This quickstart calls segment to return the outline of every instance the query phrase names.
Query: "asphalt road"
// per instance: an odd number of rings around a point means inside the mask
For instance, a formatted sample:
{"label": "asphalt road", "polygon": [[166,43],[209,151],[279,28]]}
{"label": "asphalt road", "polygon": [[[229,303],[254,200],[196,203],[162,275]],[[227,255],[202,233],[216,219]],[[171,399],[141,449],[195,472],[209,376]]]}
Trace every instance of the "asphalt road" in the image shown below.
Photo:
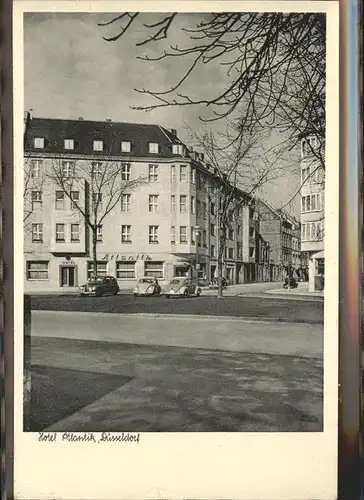
{"label": "asphalt road", "polygon": [[252,432],[283,432],[322,431],[323,375],[322,359],[254,353],[233,352],[170,346],[100,342],[84,340],[34,337],[32,341],[32,408],[30,425],[32,430],[75,431],[112,431],[159,432],[199,431]]}
{"label": "asphalt road", "polygon": [[323,301],[288,300],[272,297],[263,298],[259,297],[227,297],[221,298],[213,297],[183,298],[167,299],[163,297],[149,298],[123,294],[118,296],[94,297],[80,297],[76,295],[66,295],[32,296],[32,310],[39,310],[94,312],[117,313],[128,313],[180,314],[256,318],[264,320],[269,320],[316,324],[322,324],[324,306]]}

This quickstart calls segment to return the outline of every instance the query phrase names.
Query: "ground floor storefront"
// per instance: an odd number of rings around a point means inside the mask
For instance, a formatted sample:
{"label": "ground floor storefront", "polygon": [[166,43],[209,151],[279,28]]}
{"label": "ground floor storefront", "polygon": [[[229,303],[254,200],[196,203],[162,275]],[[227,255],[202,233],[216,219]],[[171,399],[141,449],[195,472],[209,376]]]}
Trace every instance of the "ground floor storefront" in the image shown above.
{"label": "ground floor storefront", "polygon": [[[145,276],[156,277],[163,285],[176,276],[189,276],[198,273],[198,277],[201,282],[207,284],[214,278],[218,276],[218,264],[216,259],[205,256],[199,256],[197,266],[195,255],[184,256],[167,253],[140,254],[112,253],[102,253],[98,257],[96,274],[102,276],[110,275],[116,278],[121,289],[133,287],[138,279]],[[83,255],[55,255],[50,252],[25,254],[25,292],[75,290],[95,273],[93,262],[91,258]],[[281,280],[281,275],[278,266],[262,264],[231,261],[223,262],[222,274],[229,284],[249,283]]]}

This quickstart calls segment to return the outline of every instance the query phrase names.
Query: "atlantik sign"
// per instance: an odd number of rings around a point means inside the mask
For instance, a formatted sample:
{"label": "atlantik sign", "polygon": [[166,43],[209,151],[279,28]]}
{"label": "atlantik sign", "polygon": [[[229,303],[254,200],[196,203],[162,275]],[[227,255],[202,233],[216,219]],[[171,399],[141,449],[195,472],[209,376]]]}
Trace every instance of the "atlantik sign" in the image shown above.
{"label": "atlantik sign", "polygon": [[135,255],[108,253],[104,255],[104,257],[100,260],[104,260],[108,261],[110,260],[123,261],[127,260],[134,261],[149,261],[153,259],[148,255],[146,254],[137,254]]}

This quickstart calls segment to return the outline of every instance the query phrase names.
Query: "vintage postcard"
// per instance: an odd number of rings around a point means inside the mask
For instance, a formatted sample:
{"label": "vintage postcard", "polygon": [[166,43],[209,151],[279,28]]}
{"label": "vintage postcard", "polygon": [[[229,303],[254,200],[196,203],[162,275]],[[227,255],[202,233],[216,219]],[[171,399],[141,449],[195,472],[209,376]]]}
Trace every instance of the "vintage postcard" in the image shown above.
{"label": "vintage postcard", "polygon": [[14,1],[14,16],[15,298],[15,444],[14,493],[18,499],[153,499],[157,498],[334,499],[337,487],[339,134],[338,51],[338,2],[188,2],[67,2]]}

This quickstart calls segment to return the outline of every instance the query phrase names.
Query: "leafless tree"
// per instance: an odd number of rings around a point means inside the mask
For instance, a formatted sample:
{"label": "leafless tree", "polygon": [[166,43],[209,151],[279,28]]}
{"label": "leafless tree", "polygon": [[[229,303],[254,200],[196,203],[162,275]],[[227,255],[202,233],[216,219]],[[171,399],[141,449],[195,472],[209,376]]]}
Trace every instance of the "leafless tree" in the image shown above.
{"label": "leafless tree", "polygon": [[[92,237],[92,249],[93,273],[97,275],[97,258],[98,232],[102,227],[103,222],[116,206],[121,203],[121,199],[124,194],[129,194],[139,186],[147,182],[145,178],[139,177],[133,178],[130,172],[130,165],[113,160],[101,161],[82,160],[77,162],[66,162],[61,159],[54,159],[48,172],[48,178],[52,180],[58,188],[71,203],[71,207],[81,215],[85,223],[85,227],[90,229]],[[79,196],[75,197],[76,192],[84,194],[84,200]]]}
{"label": "leafless tree", "polygon": [[[312,152],[324,166],[326,86],[326,16],[322,13],[280,13],[236,12],[204,14],[185,16],[176,13],[160,14],[131,13],[126,12],[98,25],[108,29],[116,28],[116,33],[104,37],[105,41],[112,42],[126,38],[132,30],[136,46],[150,48],[152,52],[138,57],[148,62],[175,60],[177,69],[185,68],[172,86],[162,89],[135,89],[140,93],[151,98],[150,104],[135,108],[146,110],[175,106],[204,106],[211,112],[205,121],[213,121],[240,115],[241,123],[240,135],[253,124],[258,124],[262,127],[275,127],[287,136],[286,148],[291,149],[299,144],[302,136],[315,135],[320,143]],[[191,91],[190,81],[193,74],[199,67],[207,67],[214,63],[220,65],[226,84],[223,90],[216,85],[216,94],[202,98]],[[180,29],[182,45],[174,44],[170,41],[176,29]]]}
{"label": "leafless tree", "polygon": [[208,198],[209,204],[215,206],[211,217],[217,228],[217,260],[219,284],[218,293],[219,298],[223,295],[222,278],[224,261],[226,252],[228,231],[236,229],[236,222],[242,210],[250,207],[254,211],[255,197],[258,191],[266,183],[283,175],[282,167],[279,161],[272,162],[267,151],[262,150],[261,141],[261,136],[253,127],[244,135],[239,134],[239,139],[235,140],[235,129],[239,124],[229,124],[224,133],[217,134],[210,131],[201,135],[191,132],[192,143],[204,154],[205,161],[213,171],[214,179],[214,187],[208,191]]}

